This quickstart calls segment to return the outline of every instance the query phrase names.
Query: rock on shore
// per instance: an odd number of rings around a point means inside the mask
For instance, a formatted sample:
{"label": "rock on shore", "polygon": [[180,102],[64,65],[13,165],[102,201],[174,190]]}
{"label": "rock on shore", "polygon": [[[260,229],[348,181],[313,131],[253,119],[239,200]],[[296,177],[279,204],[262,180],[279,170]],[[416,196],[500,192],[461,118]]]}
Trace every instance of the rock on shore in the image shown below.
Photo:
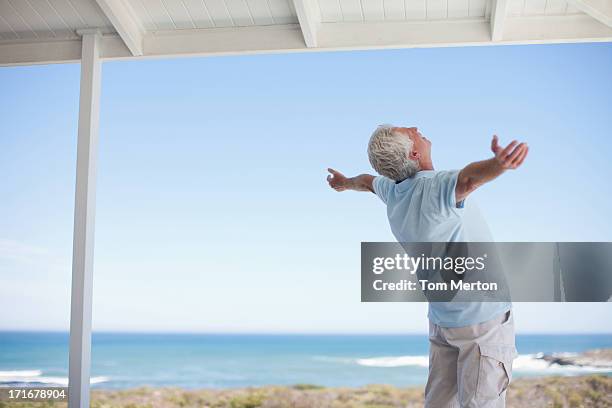
{"label": "rock on shore", "polygon": [[575,353],[547,354],[543,354],[540,358],[552,364],[557,364],[566,366],[568,365],[584,367],[584,366],[600,368],[608,368],[612,370],[612,349],[596,349],[577,354]]}

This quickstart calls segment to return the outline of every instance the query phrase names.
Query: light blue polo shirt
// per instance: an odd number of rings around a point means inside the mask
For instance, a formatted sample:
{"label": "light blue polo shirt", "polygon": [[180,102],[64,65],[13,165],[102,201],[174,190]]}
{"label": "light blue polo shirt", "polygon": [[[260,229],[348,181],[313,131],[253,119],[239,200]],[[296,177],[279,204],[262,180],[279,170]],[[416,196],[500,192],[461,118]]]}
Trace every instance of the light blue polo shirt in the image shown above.
{"label": "light blue polo shirt", "polygon": [[[398,242],[491,242],[492,240],[487,224],[470,200],[465,200],[457,205],[455,198],[455,190],[459,170],[445,171],[424,170],[419,172],[413,177],[397,183],[388,178],[380,176],[375,178],[373,184],[375,193],[387,206],[387,213],[391,229]],[[462,327],[487,321],[511,309],[511,302],[430,302],[428,317],[434,323],[443,327]]]}

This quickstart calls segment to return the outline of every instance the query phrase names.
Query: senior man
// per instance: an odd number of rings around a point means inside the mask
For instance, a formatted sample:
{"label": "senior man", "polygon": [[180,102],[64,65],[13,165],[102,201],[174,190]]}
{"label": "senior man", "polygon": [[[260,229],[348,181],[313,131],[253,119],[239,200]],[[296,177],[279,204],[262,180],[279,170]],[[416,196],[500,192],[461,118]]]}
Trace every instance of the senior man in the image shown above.
{"label": "senior man", "polygon": [[[350,178],[333,169],[328,169],[331,174],[327,178],[330,186],[337,191],[353,190],[374,192],[386,205],[391,231],[399,242],[466,242],[471,240],[467,231],[487,228],[482,218],[465,217],[466,200],[473,191],[503,174],[506,170],[519,168],[528,154],[528,146],[524,143],[512,142],[504,148],[499,145],[497,136],[492,137],[491,148],[494,156],[487,160],[472,163],[460,170],[435,172],[431,156],[431,142],[414,127],[381,126],[372,134],[368,147],[369,161],[380,176],[364,174]],[[513,317],[510,302],[429,302],[429,374],[425,392],[425,406],[429,408],[461,407],[496,408],[505,407],[505,394],[512,377],[512,361],[516,355]]]}

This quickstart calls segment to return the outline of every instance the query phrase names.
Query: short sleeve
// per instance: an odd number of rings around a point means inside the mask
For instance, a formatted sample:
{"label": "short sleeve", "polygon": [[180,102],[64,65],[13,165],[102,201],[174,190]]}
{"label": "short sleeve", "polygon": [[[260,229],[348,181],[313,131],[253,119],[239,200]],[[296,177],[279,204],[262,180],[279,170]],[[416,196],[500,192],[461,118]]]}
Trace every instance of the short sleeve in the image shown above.
{"label": "short sleeve", "polygon": [[437,190],[438,194],[433,194],[441,209],[452,209],[463,208],[464,204],[464,200],[458,203],[456,201],[456,186],[459,173],[459,170],[453,170],[451,171],[443,171],[439,172],[431,179],[434,184],[433,188]]}
{"label": "short sleeve", "polygon": [[382,176],[378,176],[374,178],[373,185],[374,191],[377,196],[386,204],[391,190],[396,183],[392,180]]}

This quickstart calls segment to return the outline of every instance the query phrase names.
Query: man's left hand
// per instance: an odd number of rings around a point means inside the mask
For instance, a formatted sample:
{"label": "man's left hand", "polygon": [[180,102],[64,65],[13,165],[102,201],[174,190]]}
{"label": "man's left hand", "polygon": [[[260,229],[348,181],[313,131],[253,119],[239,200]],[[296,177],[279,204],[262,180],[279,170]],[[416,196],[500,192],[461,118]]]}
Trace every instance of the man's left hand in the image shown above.
{"label": "man's left hand", "polygon": [[517,140],[512,141],[509,145],[504,148],[501,147],[498,142],[498,137],[494,134],[491,144],[491,150],[495,155],[495,159],[502,169],[506,170],[509,169],[516,169],[522,164],[528,154],[529,148],[526,143],[522,143],[518,144]]}

